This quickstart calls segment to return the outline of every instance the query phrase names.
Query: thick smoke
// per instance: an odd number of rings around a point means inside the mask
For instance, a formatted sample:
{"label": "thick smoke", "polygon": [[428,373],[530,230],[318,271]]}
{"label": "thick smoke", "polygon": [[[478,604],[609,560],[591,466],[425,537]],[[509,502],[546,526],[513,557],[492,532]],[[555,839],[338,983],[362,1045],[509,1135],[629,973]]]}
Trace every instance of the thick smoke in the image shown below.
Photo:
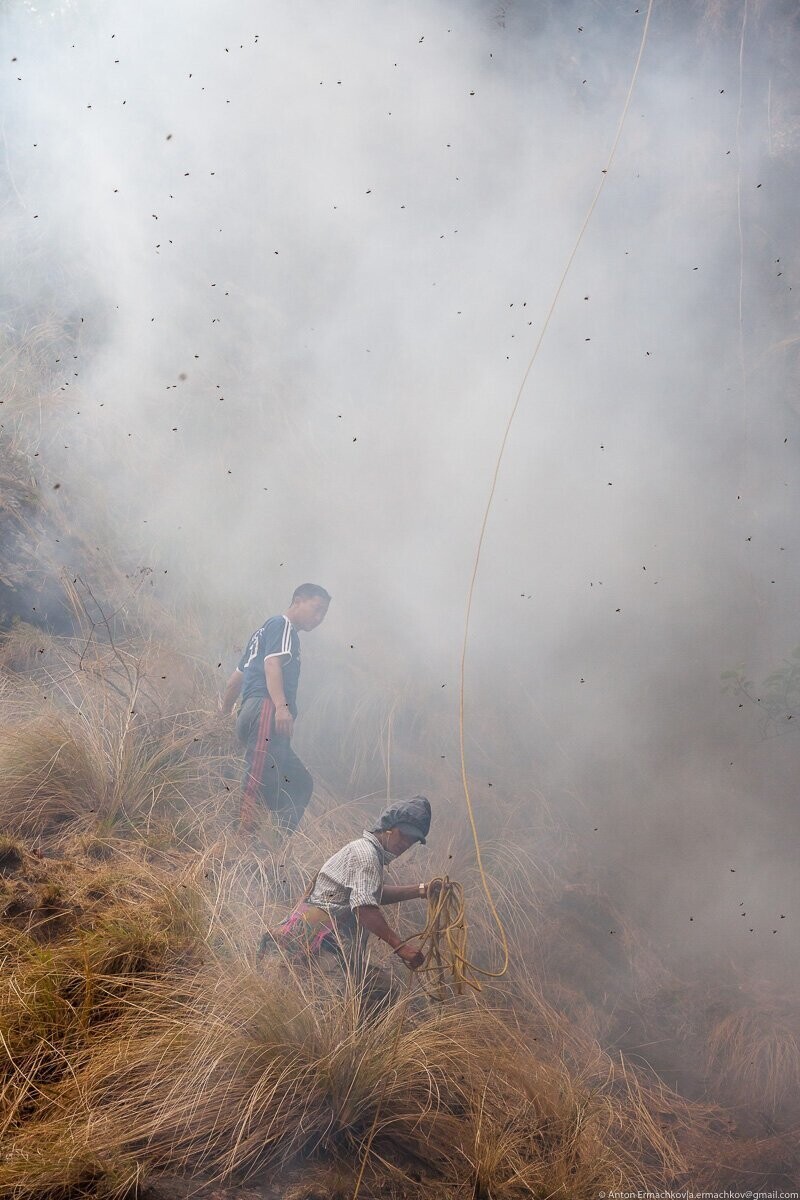
{"label": "thick smoke", "polygon": [[[226,656],[307,577],[322,582],[336,597],[329,620],[308,644],[307,696],[343,663],[410,696],[453,730],[466,591],[495,458],[512,402],[612,143],[642,33],[645,4],[445,4],[166,4],[7,5],[3,27],[5,198],[21,247],[3,286],[16,311],[47,300],[75,331],[78,358],[66,364],[41,430],[42,466],[105,543],[156,569],[161,592],[199,615],[211,658]],[[542,789],[623,904],[658,928],[675,953],[701,956],[720,943],[737,962],[775,969],[800,921],[794,860],[796,742],[789,728],[763,724],[754,701],[720,690],[720,673],[744,663],[757,682],[796,645],[798,420],[790,347],[796,335],[798,94],[790,72],[800,36],[789,7],[751,4],[743,40],[740,10],[712,25],[688,5],[656,4],[643,63],[617,157],[530,377],[502,466],[478,582],[469,653],[467,711],[471,742],[495,760],[501,784],[522,795]],[[739,929],[738,902],[745,897],[754,921]]]}

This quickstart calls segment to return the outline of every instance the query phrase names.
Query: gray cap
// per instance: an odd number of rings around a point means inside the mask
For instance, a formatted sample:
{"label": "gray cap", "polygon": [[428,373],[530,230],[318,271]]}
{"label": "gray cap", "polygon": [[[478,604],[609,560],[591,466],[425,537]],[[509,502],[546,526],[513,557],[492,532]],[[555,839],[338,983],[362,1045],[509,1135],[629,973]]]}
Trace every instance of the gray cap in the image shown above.
{"label": "gray cap", "polygon": [[431,805],[425,796],[416,796],[409,799],[390,803],[382,813],[377,824],[372,829],[373,833],[383,832],[392,828],[397,828],[403,833],[425,844],[431,821]]}

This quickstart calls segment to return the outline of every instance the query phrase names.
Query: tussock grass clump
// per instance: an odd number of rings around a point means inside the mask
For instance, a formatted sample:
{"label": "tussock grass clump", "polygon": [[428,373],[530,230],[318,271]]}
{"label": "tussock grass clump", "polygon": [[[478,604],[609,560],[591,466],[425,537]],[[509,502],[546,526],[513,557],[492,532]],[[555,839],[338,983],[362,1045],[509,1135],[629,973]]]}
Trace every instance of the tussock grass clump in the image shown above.
{"label": "tussock grass clump", "polygon": [[22,868],[27,852],[22,842],[15,838],[5,835],[0,835],[0,876],[7,876],[15,873]]}
{"label": "tussock grass clump", "polygon": [[[0,899],[5,908],[5,919],[0,922],[0,953],[4,962],[0,981],[0,1047],[0,1074],[19,1075],[33,1086],[71,1072],[73,1057],[92,1034],[95,1025],[116,1019],[123,1005],[134,1002],[136,985],[141,979],[156,978],[199,952],[203,934],[194,931],[195,942],[190,944],[186,928],[176,928],[164,899],[170,885],[163,876],[137,865],[91,873],[101,877],[95,893],[74,864],[31,858],[30,874],[15,881],[13,893]],[[55,924],[59,935],[43,937],[43,927]]]}
{"label": "tussock grass clump", "polygon": [[99,978],[107,982],[107,977],[155,975],[162,969],[167,961],[170,948],[170,937],[154,915],[144,907],[133,910],[113,911],[94,928],[82,941],[81,948],[89,977]]}
{"label": "tussock grass clump", "polygon": [[602,1006],[632,983],[631,946],[632,939],[627,922],[600,891],[577,886],[566,887],[548,906],[538,924],[539,956],[544,973],[585,996],[591,1003]]}
{"label": "tussock grass clump", "polygon": [[84,992],[82,975],[59,954],[31,943],[24,947],[16,968],[4,976],[0,985],[0,1077],[5,1082],[0,1092],[5,1099],[11,1087],[11,1110],[5,1113],[6,1124],[11,1118],[29,1115],[26,1111],[19,1113],[20,1099],[13,1095],[15,1085],[24,1084],[22,1092],[28,1104],[39,1102],[43,1087],[61,1078],[82,1042],[82,1031],[85,1021],[79,996]]}
{"label": "tussock grass clump", "polygon": [[140,1195],[144,1177],[141,1165],[112,1153],[104,1143],[105,1133],[102,1120],[96,1120],[91,1128],[55,1110],[31,1121],[0,1161],[0,1195],[6,1200],[112,1200],[131,1200]]}
{"label": "tussock grass clump", "polygon": [[706,1066],[713,1084],[740,1108],[756,1107],[772,1121],[784,1125],[800,1122],[800,1028],[788,1013],[762,1007],[742,1006],[736,1011],[725,1016],[714,1025],[708,1036]]}
{"label": "tussock grass clump", "polygon": [[[112,864],[79,866],[31,858],[29,887],[74,898],[82,914],[79,927],[46,946],[16,929],[2,943],[6,972],[0,987],[0,1126],[6,1136],[0,1166],[0,1194],[26,1200],[81,1195],[123,1197],[143,1176],[158,1173],[236,1184],[273,1177],[292,1179],[300,1164],[310,1164],[313,1177],[352,1181],[373,1122],[377,1118],[363,1195],[391,1195],[395,1180],[405,1197],[466,1196],[497,1200],[556,1194],[587,1200],[615,1185],[670,1186],[690,1176],[712,1185],[740,1151],[718,1107],[685,1101],[654,1078],[603,1051],[576,998],[570,1015],[554,1007],[517,964],[513,984],[436,1007],[418,996],[410,1006],[361,993],[338,970],[291,966],[274,957],[260,973],[249,966],[255,932],[275,905],[276,862],[250,861],[232,845],[220,844],[204,855],[147,863],[131,841]],[[748,1142],[756,1159],[768,1151]]]}
{"label": "tussock grass clump", "polygon": [[21,620],[14,620],[9,630],[5,631],[0,639],[0,667],[9,671],[32,673],[39,670],[46,661],[49,666],[56,654],[56,639],[47,632]]}
{"label": "tussock grass clump", "polygon": [[101,806],[104,796],[104,780],[88,747],[77,739],[63,722],[40,720],[0,730],[0,822],[5,828],[35,836],[51,833],[64,823],[76,819]]}
{"label": "tussock grass clump", "polygon": [[[693,1164],[681,1142],[685,1133],[710,1132],[714,1110],[688,1105],[659,1089],[649,1089],[622,1066],[616,1070],[599,1051],[578,1071],[554,1041],[534,1048],[502,1017],[472,1002],[443,1010],[422,1009],[407,1017],[402,1001],[365,1013],[365,997],[322,971],[296,973],[276,961],[263,977],[242,969],[222,972],[211,963],[200,972],[139,981],[132,1004],[95,1032],[91,1054],[76,1057],[76,1072],[52,1098],[85,1107],[84,1125],[75,1133],[82,1144],[102,1124],[105,1147],[114,1160],[194,1177],[244,1181],[300,1162],[354,1166],[375,1120],[375,1157],[366,1174],[371,1187],[384,1179],[389,1161],[412,1161],[421,1175],[419,1196],[432,1196],[434,1185],[455,1188],[455,1194],[507,1200],[561,1191],[577,1200],[586,1200],[621,1180],[643,1186],[679,1179]],[[31,1153],[24,1137],[8,1160]]]}
{"label": "tussock grass clump", "polygon": [[177,1020],[164,1022],[164,991],[154,986],[147,1015],[109,1049],[113,1072],[103,1055],[95,1055],[85,1081],[91,1105],[111,1114],[123,1149],[145,1151],[149,1160],[189,1172],[203,1169],[216,1177],[247,1176],[273,1162],[286,1161],[296,1154],[356,1150],[368,1131],[387,1071],[392,1074],[383,1094],[382,1122],[400,1139],[437,1106],[457,1053],[463,1046],[455,1042],[455,1019],[406,1030],[400,1038],[392,1065],[392,1049],[399,1014],[395,1008],[365,1023],[359,995],[351,989],[344,994],[322,975],[314,980],[313,995],[279,967],[268,979],[239,971],[228,977],[202,973],[191,983]]}
{"label": "tussock grass clump", "polygon": [[[93,847],[98,857],[109,857],[103,842],[134,827],[158,848],[171,848],[183,841],[190,842],[193,829],[202,825],[211,799],[202,802],[203,791],[213,796],[217,784],[213,771],[195,751],[199,738],[185,732],[139,724],[111,712],[97,714],[94,719],[67,719],[54,712],[52,717],[35,719],[0,729],[0,823],[5,829],[50,843],[71,831],[84,839],[86,851]],[[201,807],[187,801],[192,787],[200,791]]]}
{"label": "tussock grass clump", "polygon": [[601,1007],[592,1003],[580,992],[556,981],[547,984],[547,998],[569,1023],[584,1030],[586,1034],[598,1041],[603,1041],[611,1025],[611,1016]]}

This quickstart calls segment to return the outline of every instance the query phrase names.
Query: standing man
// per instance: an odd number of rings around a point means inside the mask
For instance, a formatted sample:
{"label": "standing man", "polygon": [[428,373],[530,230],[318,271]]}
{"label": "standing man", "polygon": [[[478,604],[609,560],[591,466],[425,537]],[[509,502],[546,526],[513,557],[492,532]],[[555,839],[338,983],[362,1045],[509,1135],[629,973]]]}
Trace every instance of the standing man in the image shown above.
{"label": "standing man", "polygon": [[269,809],[288,832],[294,832],[313,792],[313,779],[290,745],[297,713],[296,700],[301,663],[299,631],[309,632],[317,627],[326,616],[331,597],[325,588],[307,582],[295,589],[291,603],[284,614],[269,618],[251,637],[238,665],[228,681],[222,703],[222,712],[229,714],[241,693],[241,701],[237,721],[237,735],[245,747],[245,763],[239,827],[246,832],[252,830],[259,803]]}

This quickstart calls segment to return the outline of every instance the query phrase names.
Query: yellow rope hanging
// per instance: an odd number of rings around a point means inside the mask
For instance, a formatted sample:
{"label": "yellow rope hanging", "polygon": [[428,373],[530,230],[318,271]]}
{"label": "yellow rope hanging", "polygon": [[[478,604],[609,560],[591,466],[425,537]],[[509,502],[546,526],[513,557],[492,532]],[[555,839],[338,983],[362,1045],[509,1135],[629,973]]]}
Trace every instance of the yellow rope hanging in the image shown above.
{"label": "yellow rope hanging", "polygon": [[509,963],[509,952],[506,934],[493,899],[483,864],[466,769],[464,704],[465,698],[465,672],[471,613],[476,583],[488,521],[494,498],[500,470],[511,428],[519,406],[525,386],[542,344],[564,285],[606,181],[619,144],[638,74],[647,38],[654,0],[649,0],[639,50],[612,146],[598,184],[556,289],[521,382],[508,418],[495,464],[488,497],[484,511],[468,590],[460,666],[459,701],[459,741],[462,784],[482,887],[492,916],[499,933],[502,947],[502,965],[498,972],[483,972],[488,976],[496,978],[505,974]]}
{"label": "yellow rope hanging", "polygon": [[[608,159],[547,313],[507,422],[495,465],[489,494],[483,517],[468,591],[460,665],[459,708],[459,734],[462,783],[483,891],[500,936],[503,954],[502,968],[496,972],[481,970],[469,961],[466,954],[467,927],[462,886],[443,877],[437,897],[429,897],[426,925],[419,935],[425,957],[424,969],[440,972],[440,985],[444,985],[443,975],[448,969],[458,989],[465,984],[479,991],[480,984],[470,975],[498,978],[505,974],[509,963],[508,943],[504,927],[495,906],[483,864],[467,778],[464,737],[465,670],[471,612],[475,587],[489,515],[508,438],[530,372],[534,364],[565,282],[605,183],[618,146],[637,78],[647,38],[654,0],[649,0],[639,50],[616,133]],[[389,1073],[385,1075],[372,1124],[364,1149],[352,1199],[357,1200],[378,1123]],[[398,1024],[391,1056],[391,1069],[394,1063],[406,1017],[414,976],[410,971],[407,988],[398,1015]]]}

